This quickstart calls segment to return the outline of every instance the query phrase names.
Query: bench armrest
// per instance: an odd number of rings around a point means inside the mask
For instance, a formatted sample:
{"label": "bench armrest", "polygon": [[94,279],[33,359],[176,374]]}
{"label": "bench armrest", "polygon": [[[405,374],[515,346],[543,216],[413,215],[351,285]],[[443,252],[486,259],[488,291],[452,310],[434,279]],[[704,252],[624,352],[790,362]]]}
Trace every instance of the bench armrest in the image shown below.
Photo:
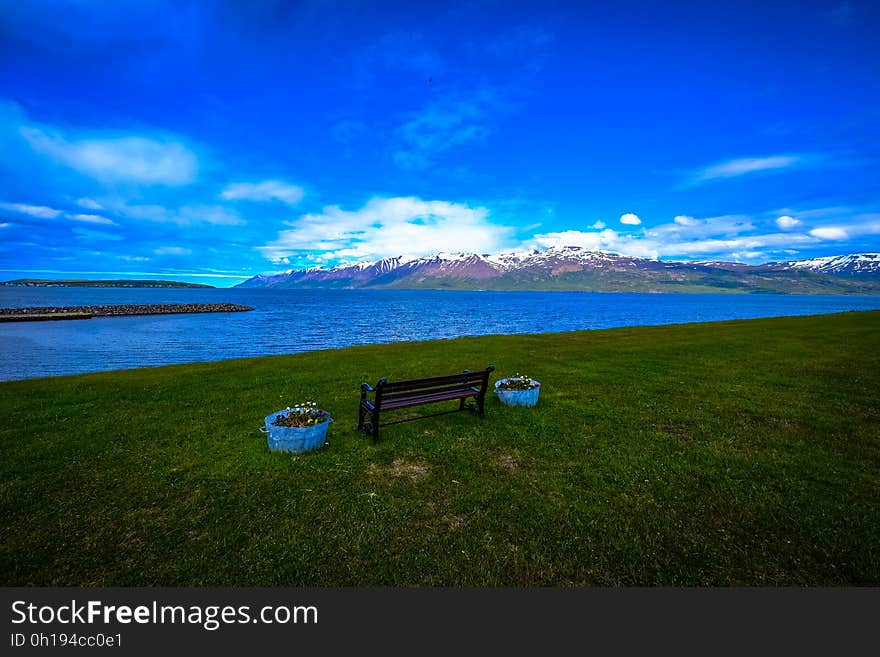
{"label": "bench armrest", "polygon": [[366,383],[362,383],[361,386],[361,390],[364,392],[369,392],[374,391],[374,389],[370,384]]}

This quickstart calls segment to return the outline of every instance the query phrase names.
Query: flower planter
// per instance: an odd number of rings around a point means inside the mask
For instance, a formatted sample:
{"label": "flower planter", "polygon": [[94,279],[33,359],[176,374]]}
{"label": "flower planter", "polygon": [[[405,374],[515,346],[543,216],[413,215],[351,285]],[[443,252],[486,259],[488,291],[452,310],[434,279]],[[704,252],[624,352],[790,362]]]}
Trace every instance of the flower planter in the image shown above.
{"label": "flower planter", "polygon": [[495,383],[495,392],[501,402],[510,406],[536,406],[540,390],[540,383],[530,379],[535,386],[525,390],[515,390],[503,389],[500,386],[509,379],[501,379]]}
{"label": "flower planter", "polygon": [[298,454],[323,446],[326,442],[327,431],[332,420],[329,416],[326,421],[306,427],[293,427],[277,426],[272,423],[278,415],[286,413],[286,409],[273,413],[265,418],[265,426],[261,427],[261,431],[267,434],[267,440],[270,451],[277,452],[290,452]]}

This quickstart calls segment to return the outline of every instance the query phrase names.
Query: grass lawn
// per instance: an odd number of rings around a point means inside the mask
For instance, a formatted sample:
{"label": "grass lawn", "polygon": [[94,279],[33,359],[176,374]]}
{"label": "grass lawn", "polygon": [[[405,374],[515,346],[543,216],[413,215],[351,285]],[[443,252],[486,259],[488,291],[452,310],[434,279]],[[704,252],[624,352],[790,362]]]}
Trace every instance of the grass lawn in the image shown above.
{"label": "grass lawn", "polygon": [[[2,383],[0,387],[0,514],[0,585],[815,585],[880,584],[880,311],[837,315],[380,345],[284,356]],[[496,364],[493,380],[520,371],[543,382],[536,409],[509,408],[488,397],[485,419],[465,412],[386,428],[378,446],[355,430],[359,382],[447,373]],[[299,457],[269,453],[258,425],[271,412],[310,398],[333,414],[327,448]]]}

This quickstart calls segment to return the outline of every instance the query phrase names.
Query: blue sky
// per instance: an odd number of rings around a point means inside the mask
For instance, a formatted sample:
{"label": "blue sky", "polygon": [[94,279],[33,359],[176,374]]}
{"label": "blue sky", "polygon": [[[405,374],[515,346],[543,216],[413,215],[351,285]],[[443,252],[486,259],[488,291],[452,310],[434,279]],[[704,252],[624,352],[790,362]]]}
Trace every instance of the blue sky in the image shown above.
{"label": "blue sky", "polygon": [[492,252],[569,244],[666,259],[786,260],[880,249],[880,6],[873,2],[750,2],[478,3],[258,2],[0,1],[0,277],[167,278],[230,285],[257,273],[297,267],[447,251]]}

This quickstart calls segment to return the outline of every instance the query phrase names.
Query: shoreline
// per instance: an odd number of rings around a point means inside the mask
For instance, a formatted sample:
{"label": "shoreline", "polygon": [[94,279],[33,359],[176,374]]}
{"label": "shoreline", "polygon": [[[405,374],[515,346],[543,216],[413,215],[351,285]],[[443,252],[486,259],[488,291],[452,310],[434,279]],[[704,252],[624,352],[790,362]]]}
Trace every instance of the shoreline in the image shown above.
{"label": "shoreline", "polygon": [[254,309],[249,306],[227,303],[195,304],[136,304],[48,307],[0,308],[0,322],[45,321],[84,319],[107,317],[138,316],[148,315],[247,312]]}
{"label": "shoreline", "polygon": [[724,325],[750,323],[774,320],[818,319],[858,314],[880,314],[880,309],[859,309],[801,315],[779,315],[763,317],[734,318],[706,321],[692,321],[661,324],[649,324],[614,326],[558,331],[511,333],[492,333],[472,335],[462,335],[451,338],[433,338],[405,340],[396,340],[322,347],[282,353],[268,353],[260,355],[241,355],[222,358],[214,358],[132,365],[107,369],[96,369],[10,378],[3,378],[4,372],[0,369],[0,386],[22,382],[85,376],[96,376],[158,370],[164,368],[182,368],[201,365],[220,365],[272,359],[281,359],[306,355],[323,354],[330,356],[345,351],[369,350],[374,348],[399,346],[420,347],[434,343],[452,345],[465,341],[489,338],[551,338],[564,336],[575,337],[586,334],[598,334],[646,330],[660,330],[692,327],[696,328],[714,325],[720,328]]}

